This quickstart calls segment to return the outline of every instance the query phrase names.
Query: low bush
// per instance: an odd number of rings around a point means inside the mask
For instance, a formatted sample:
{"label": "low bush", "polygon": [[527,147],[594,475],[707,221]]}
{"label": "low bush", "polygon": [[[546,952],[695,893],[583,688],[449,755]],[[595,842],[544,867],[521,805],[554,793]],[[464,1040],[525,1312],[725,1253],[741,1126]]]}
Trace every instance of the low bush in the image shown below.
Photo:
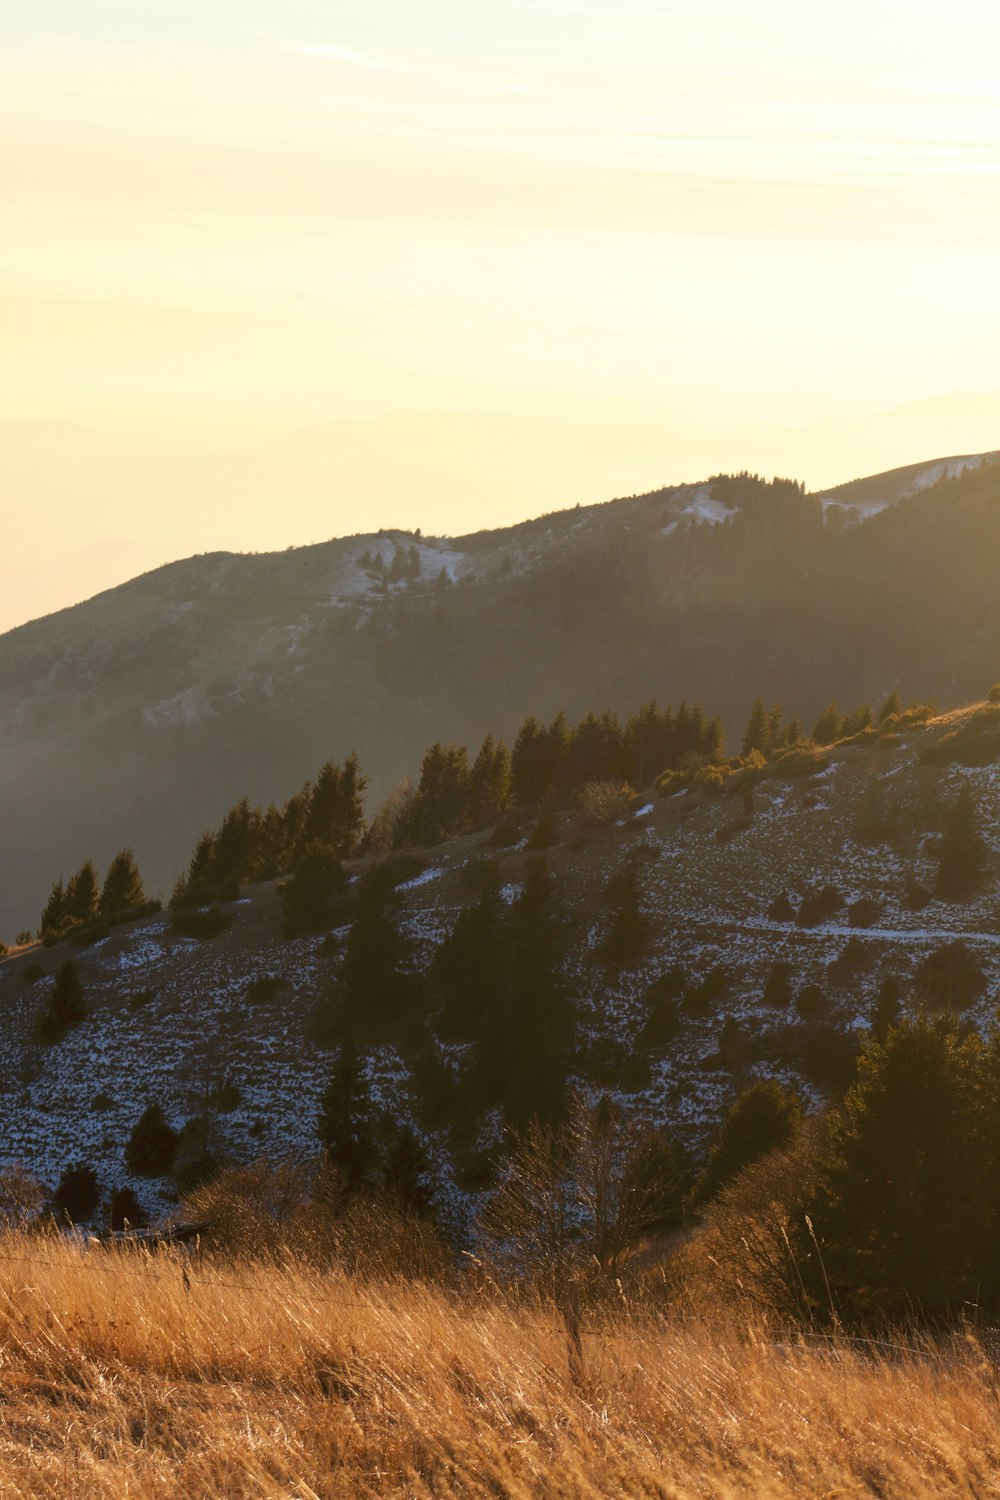
{"label": "low bush", "polygon": [[218,906],[213,905],[205,909],[190,910],[183,908],[173,910],[170,926],[170,933],[175,936],[206,940],[216,937],[232,925],[235,914],[223,910]]}
{"label": "low bush", "polygon": [[845,904],[843,897],[834,885],[827,885],[819,891],[807,894],[803,900],[796,918],[796,924],[801,927],[812,927],[825,923],[842,910]]}
{"label": "low bush", "polygon": [[768,765],[768,775],[775,777],[803,778],[816,775],[829,768],[830,759],[817,748],[804,746],[794,746],[776,756]]}
{"label": "low bush", "polygon": [[247,999],[254,1004],[264,1003],[274,998],[284,988],[286,981],[279,975],[265,975],[252,980],[247,987]]}
{"label": "low bush", "polygon": [[881,915],[882,909],[878,901],[870,897],[862,897],[847,906],[847,918],[850,926],[866,928],[874,925]]}
{"label": "low bush", "polygon": [[916,972],[916,996],[932,1009],[961,1013],[986,993],[987,978],[974,954],[961,939],[957,939],[939,947],[924,960]]}

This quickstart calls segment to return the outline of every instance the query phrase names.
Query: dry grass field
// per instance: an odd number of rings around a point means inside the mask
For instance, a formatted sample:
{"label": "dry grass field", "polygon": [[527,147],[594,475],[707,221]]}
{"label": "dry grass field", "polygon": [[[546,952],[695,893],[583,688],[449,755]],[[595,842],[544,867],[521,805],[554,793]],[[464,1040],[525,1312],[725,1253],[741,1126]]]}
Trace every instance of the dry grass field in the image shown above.
{"label": "dry grass field", "polygon": [[584,1314],[582,1365],[573,1366],[562,1319],[554,1309],[512,1305],[492,1290],[456,1291],[413,1282],[358,1279],[330,1271],[117,1251],[13,1234],[0,1242],[0,1495],[79,1497],[363,1497],[367,1496],[642,1497],[974,1497],[1000,1494],[998,1373],[973,1339],[917,1349],[785,1338],[774,1329],[690,1314],[663,1319],[633,1311]]}

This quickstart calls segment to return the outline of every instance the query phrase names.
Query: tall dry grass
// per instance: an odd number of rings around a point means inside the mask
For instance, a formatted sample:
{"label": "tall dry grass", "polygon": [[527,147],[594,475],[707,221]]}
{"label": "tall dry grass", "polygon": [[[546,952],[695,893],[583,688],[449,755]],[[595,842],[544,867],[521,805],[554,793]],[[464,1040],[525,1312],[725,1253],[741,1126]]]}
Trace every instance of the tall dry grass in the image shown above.
{"label": "tall dry grass", "polygon": [[573,1372],[563,1324],[556,1310],[511,1304],[490,1288],[446,1290],[428,1284],[367,1280],[310,1268],[151,1256],[15,1235],[0,1241],[0,1495],[79,1497],[365,1497],[369,1496],[650,1497],[986,1496],[1000,1493],[1000,1429],[996,1372],[977,1344],[869,1349],[842,1342],[800,1343],[750,1325],[691,1317],[669,1322],[624,1309],[583,1332],[583,1364]]}

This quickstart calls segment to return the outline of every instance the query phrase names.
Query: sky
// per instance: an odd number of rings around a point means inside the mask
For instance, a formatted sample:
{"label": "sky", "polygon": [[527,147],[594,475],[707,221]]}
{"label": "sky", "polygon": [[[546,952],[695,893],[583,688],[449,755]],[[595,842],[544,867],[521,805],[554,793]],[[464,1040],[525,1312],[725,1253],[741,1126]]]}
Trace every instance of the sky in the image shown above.
{"label": "sky", "polygon": [[619,5],[537,0],[0,0],[0,151],[5,166],[0,248],[0,630],[176,557],[218,548],[267,550],[392,525],[453,534],[736,467],[793,474],[815,488],[921,458],[1000,447],[1000,27],[984,0],[837,0],[823,7],[792,0],[625,0]]}

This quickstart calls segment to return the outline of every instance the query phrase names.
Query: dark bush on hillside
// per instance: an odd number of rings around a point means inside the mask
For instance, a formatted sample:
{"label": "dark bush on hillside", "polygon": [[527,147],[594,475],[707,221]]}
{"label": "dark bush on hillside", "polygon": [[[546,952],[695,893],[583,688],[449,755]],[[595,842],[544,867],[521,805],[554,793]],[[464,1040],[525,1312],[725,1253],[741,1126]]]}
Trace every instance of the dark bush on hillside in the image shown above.
{"label": "dark bush on hillside", "polygon": [[428,867],[427,861],[417,854],[402,852],[392,854],[383,859],[369,871],[368,875],[376,879],[380,889],[388,892],[397,888],[424,873]]}
{"label": "dark bush on hillside", "polygon": [[847,907],[847,918],[850,926],[866,928],[874,925],[881,915],[882,909],[880,903],[871,897],[861,897]]}
{"label": "dark bush on hillside", "polygon": [[975,956],[959,938],[938,948],[923,961],[916,973],[916,992],[918,999],[933,1009],[961,1013],[987,992],[987,979]]}
{"label": "dark bush on hillside", "polygon": [[108,922],[103,919],[74,928],[70,934],[70,942],[77,947],[90,946],[110,935],[111,928]]}
{"label": "dark bush on hillside", "polygon": [[46,971],[43,965],[36,962],[26,966],[22,972],[22,980],[24,984],[31,985],[45,976]]}
{"label": "dark bush on hillside", "polygon": [[812,1084],[837,1098],[841,1097],[851,1085],[856,1074],[857,1042],[849,1035],[830,1024],[809,1025],[802,1040],[801,1065],[803,1074]]}
{"label": "dark bush on hillside", "polygon": [[128,1168],[134,1175],[155,1177],[164,1175],[170,1171],[177,1155],[178,1135],[169,1124],[161,1107],[155,1103],[151,1103],[134,1126],[125,1148],[125,1160]]}
{"label": "dark bush on hillside", "polygon": [[219,935],[233,924],[234,914],[223,910],[218,906],[211,906],[203,910],[174,910],[171,921],[170,930],[172,935],[203,940],[211,939]]}
{"label": "dark bush on hillside", "polygon": [[526,845],[527,849],[535,852],[549,848],[555,843],[558,829],[558,815],[553,802],[547,800],[541,808],[534,826],[529,834]]}
{"label": "dark bush on hillside", "polygon": [[697,984],[687,989],[683,999],[683,1007],[691,1017],[703,1017],[712,1013],[725,996],[728,980],[725,970],[721,967],[716,967]]}
{"label": "dark bush on hillside", "polygon": [[520,821],[515,815],[506,815],[494,828],[488,840],[490,846],[496,848],[509,848],[518,842],[521,836]]}
{"label": "dark bush on hillside", "polygon": [[741,833],[749,831],[753,825],[752,817],[746,816],[723,825],[716,830],[715,837],[717,842],[724,844],[730,842]]}
{"label": "dark bush on hillside", "polygon": [[113,1190],[110,1201],[110,1228],[117,1232],[145,1227],[148,1223],[148,1218],[134,1190],[130,1186]]}
{"label": "dark bush on hillside", "polygon": [[53,1206],[59,1218],[77,1224],[87,1222],[96,1211],[100,1201],[100,1188],[96,1173],[91,1166],[77,1162],[65,1169],[53,1196]]}
{"label": "dark bush on hillside", "polygon": [[789,923],[794,922],[796,914],[795,909],[787,893],[780,893],[772,902],[767,912],[768,918],[773,921],[783,923]]}
{"label": "dark bush on hillside", "polygon": [[931,892],[919,882],[913,880],[905,887],[902,898],[902,906],[909,911],[921,911],[928,905],[932,898]]}
{"label": "dark bush on hillside", "polygon": [[775,777],[801,778],[815,775],[829,768],[830,763],[829,758],[816,749],[803,746],[797,746],[784,751],[769,763],[768,774]]}
{"label": "dark bush on hillside", "polygon": [[236,1083],[227,1081],[214,1091],[211,1097],[211,1105],[220,1113],[229,1113],[238,1108],[242,1102],[243,1098],[242,1092]]}
{"label": "dark bush on hillside", "polygon": [[796,918],[796,924],[801,927],[812,927],[825,923],[842,910],[845,904],[843,897],[834,886],[828,885],[821,890],[808,894],[803,900]]}
{"label": "dark bush on hillside", "polygon": [[247,998],[254,1004],[263,1003],[272,999],[285,987],[285,980],[277,975],[266,975],[253,980],[249,984],[247,990]]}
{"label": "dark bush on hillside", "polygon": [[784,962],[777,962],[773,964],[763,992],[763,1002],[770,1007],[785,1009],[791,1004],[792,996],[791,988],[792,966]]}
{"label": "dark bush on hillside", "polygon": [[921,761],[927,764],[942,766],[959,765],[972,768],[993,764],[1000,756],[1000,704],[991,699],[990,706],[978,710],[958,728],[926,747],[921,754]]}
{"label": "dark bush on hillside", "polygon": [[60,967],[56,974],[55,983],[46,1006],[36,1020],[36,1038],[48,1046],[61,1040],[68,1032],[85,1018],[87,1011],[85,995],[78,968],[72,959],[67,959]]}
{"label": "dark bush on hillside", "polygon": [[841,984],[849,982],[856,974],[870,962],[872,956],[862,940],[853,935],[848,940],[839,956],[828,965],[828,972],[834,981]]}
{"label": "dark bush on hillside", "polygon": [[817,1019],[826,1012],[828,1003],[821,989],[816,984],[809,984],[802,988],[795,1000],[795,1009],[797,1014],[801,1019],[809,1021]]}
{"label": "dark bush on hillside", "polygon": [[640,1033],[639,1042],[641,1047],[654,1051],[666,1049],[682,1029],[682,1022],[675,999],[667,994],[660,994],[654,1001],[648,1017]]}
{"label": "dark bush on hillside", "polygon": [[692,1196],[696,1206],[711,1201],[722,1187],[752,1162],[772,1151],[788,1148],[800,1125],[802,1114],[797,1096],[772,1079],[755,1084],[741,1095],[724,1120],[704,1172]]}

